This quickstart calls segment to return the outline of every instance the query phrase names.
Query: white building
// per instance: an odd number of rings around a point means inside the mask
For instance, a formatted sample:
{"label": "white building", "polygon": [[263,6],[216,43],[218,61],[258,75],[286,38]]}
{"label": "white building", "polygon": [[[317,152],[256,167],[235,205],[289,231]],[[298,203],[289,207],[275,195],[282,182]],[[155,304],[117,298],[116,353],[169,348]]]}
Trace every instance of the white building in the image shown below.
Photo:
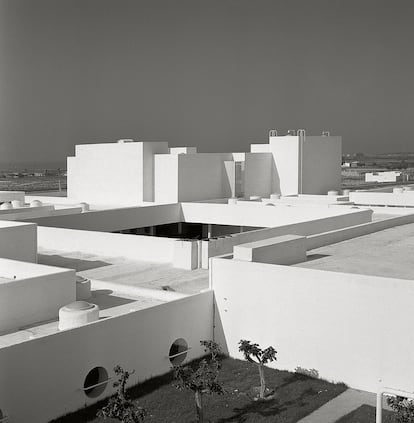
{"label": "white building", "polygon": [[166,142],[129,142],[81,145],[76,146],[75,157],[68,157],[68,199],[75,201],[84,201],[93,204],[127,206],[136,205],[150,201],[169,203],[174,202],[207,200],[236,197],[269,196],[273,193],[285,195],[306,194],[325,194],[330,190],[338,190],[340,186],[341,137],[323,136],[306,136],[303,130],[300,136],[269,136],[269,144],[253,144],[250,153],[197,153],[195,149],[190,147],[174,148],[169,149]]}
{"label": "white building", "polygon": [[394,182],[394,183],[403,181],[403,177],[402,172],[396,171],[385,171],[381,172],[371,172],[365,173],[365,181],[368,182],[377,182],[381,183],[388,182]]}

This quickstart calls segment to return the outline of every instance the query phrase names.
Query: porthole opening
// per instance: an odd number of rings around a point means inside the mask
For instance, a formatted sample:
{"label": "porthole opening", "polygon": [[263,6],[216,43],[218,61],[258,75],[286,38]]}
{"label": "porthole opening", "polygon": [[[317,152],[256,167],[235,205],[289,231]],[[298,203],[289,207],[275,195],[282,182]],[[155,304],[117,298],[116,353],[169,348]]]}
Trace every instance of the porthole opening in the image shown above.
{"label": "porthole opening", "polygon": [[104,392],[106,387],[108,383],[108,374],[105,368],[101,367],[95,367],[88,373],[85,379],[83,388],[86,396],[90,398],[95,398],[99,396]]}
{"label": "porthole opening", "polygon": [[189,348],[187,342],[182,338],[178,338],[180,339],[175,340],[171,346],[169,352],[169,357],[170,361],[173,366],[177,366],[183,363],[187,356]]}

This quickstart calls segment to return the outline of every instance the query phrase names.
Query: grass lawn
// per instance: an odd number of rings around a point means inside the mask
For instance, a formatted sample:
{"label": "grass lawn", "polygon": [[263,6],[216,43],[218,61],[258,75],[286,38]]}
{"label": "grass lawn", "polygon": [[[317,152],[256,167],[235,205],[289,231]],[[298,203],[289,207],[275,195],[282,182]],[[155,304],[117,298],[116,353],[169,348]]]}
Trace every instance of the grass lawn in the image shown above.
{"label": "grass lawn", "polygon": [[[375,422],[376,414],[376,408],[368,405],[363,405],[358,408],[352,412],[338,420],[336,423],[360,423]],[[393,418],[393,411],[383,410],[382,423],[391,423],[396,421]]]}
{"label": "grass lawn", "polygon": [[[252,387],[259,385],[259,376],[257,367],[253,364],[244,361],[225,358],[220,373],[220,379],[227,393],[221,396],[204,396],[205,412],[206,420],[212,423],[241,422],[276,422],[291,423],[296,422],[347,389],[344,384],[333,384],[304,375],[265,368],[267,387],[276,390],[275,398],[264,401],[254,401]],[[132,398],[137,399],[140,405],[147,409],[149,414],[146,421],[154,423],[184,423],[194,421],[195,417],[194,397],[192,392],[178,390],[172,386],[172,373],[163,376],[154,378],[134,387],[129,391]],[[61,423],[103,422],[104,420],[95,417],[97,412],[108,401],[104,400],[95,405],[53,421]],[[115,422],[111,418],[105,422]],[[198,365],[196,360],[193,364]]]}

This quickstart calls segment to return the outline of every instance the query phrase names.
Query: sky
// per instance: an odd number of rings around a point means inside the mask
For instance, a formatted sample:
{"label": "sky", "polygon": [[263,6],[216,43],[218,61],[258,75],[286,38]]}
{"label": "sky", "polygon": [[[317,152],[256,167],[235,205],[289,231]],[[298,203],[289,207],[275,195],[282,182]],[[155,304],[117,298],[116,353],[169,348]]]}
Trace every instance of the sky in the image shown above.
{"label": "sky", "polygon": [[0,0],[0,163],[64,161],[67,155],[74,155],[74,144],[116,141],[120,138],[132,138],[139,141],[168,141],[171,146],[197,146],[200,152],[229,151],[248,151],[250,143],[266,142],[268,130],[274,128],[283,133],[290,129],[305,128],[308,134],[319,134],[324,130],[343,137],[343,152],[389,152],[414,151],[412,124],[414,120],[414,24],[414,0],[82,0]]}

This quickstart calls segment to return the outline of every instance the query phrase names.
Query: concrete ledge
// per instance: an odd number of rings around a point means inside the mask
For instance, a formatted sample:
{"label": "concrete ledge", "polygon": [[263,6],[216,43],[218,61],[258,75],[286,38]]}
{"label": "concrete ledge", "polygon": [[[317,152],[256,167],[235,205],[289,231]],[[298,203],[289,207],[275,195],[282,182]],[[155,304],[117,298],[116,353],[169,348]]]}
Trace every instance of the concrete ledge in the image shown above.
{"label": "concrete ledge", "polygon": [[283,235],[285,236],[275,237],[264,240],[243,244],[234,247],[234,259],[248,261],[284,265],[289,265],[301,262],[306,261],[306,237],[293,235]]}

